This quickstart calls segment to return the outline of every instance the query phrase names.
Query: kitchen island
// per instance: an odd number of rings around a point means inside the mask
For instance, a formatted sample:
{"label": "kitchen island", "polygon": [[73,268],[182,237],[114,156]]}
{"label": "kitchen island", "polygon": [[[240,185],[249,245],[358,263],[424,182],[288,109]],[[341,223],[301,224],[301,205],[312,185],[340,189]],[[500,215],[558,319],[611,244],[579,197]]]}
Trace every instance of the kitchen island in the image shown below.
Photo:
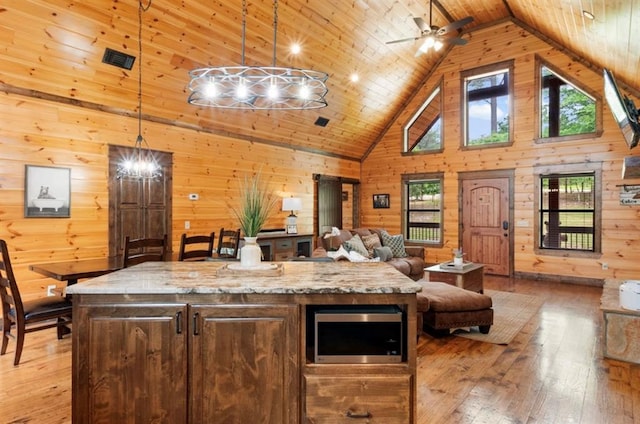
{"label": "kitchen island", "polygon": [[[67,291],[73,298],[73,423],[80,423],[284,423],[360,422],[367,423],[416,423],[416,295],[421,286],[385,263],[349,263],[287,262],[278,264],[280,273],[266,276],[261,272],[228,272],[228,262],[155,262],[137,265],[75,285]],[[402,351],[397,362],[355,363],[319,363],[316,359],[314,315],[319,309],[338,308],[342,310],[366,306],[370,309],[394,307],[402,313]]]}

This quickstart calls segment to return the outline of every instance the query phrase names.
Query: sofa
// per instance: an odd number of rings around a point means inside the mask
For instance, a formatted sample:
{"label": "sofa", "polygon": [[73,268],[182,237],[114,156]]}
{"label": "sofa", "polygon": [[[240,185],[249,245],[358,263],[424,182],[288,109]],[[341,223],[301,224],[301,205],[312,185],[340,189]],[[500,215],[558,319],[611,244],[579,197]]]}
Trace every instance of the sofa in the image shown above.
{"label": "sofa", "polygon": [[[328,257],[328,252],[337,251],[342,246],[349,250],[355,236],[364,242],[365,248],[369,248],[367,257],[373,258],[378,257],[383,261],[391,265],[404,274],[416,281],[423,277],[425,265],[424,248],[420,246],[405,246],[402,235],[391,235],[384,229],[357,228],[349,230],[339,230],[339,233],[328,233],[318,237],[312,257]],[[375,247],[376,234],[379,247]]]}

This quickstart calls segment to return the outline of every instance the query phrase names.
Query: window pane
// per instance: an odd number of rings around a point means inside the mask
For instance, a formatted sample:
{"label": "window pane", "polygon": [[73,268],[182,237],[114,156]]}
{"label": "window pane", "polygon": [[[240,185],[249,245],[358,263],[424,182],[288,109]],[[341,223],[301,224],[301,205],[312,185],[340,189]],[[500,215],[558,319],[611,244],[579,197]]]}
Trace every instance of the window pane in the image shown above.
{"label": "window pane", "polygon": [[564,176],[554,175],[541,177],[541,212],[540,217],[541,247],[555,249],[580,250],[594,251],[595,219],[595,176],[591,174],[577,174]]}
{"label": "window pane", "polygon": [[441,96],[440,87],[436,87],[425,102],[411,119],[404,129],[404,152],[423,152],[433,150],[440,150],[442,146],[441,107]]}
{"label": "window pane", "polygon": [[441,121],[439,117],[436,120],[427,131],[419,140],[415,146],[410,151],[416,152],[432,150],[439,150],[441,147]]}
{"label": "window pane", "polygon": [[541,138],[593,133],[596,133],[596,101],[591,97],[553,72],[545,66],[541,66],[541,79],[542,83],[541,100]]}
{"label": "window pane", "polygon": [[424,241],[431,243],[439,243],[441,239],[441,184],[439,180],[431,180],[429,181],[411,181],[407,183],[408,196],[407,219],[407,237],[409,240]]}
{"label": "window pane", "polygon": [[502,70],[495,73],[466,78],[467,118],[467,137],[466,144],[469,146],[509,142],[509,70]]}

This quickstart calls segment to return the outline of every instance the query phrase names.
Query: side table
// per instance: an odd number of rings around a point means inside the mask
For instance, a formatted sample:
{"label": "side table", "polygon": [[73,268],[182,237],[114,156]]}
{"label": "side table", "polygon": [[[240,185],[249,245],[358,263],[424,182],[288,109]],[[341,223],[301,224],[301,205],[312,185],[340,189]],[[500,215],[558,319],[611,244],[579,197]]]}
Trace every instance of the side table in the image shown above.
{"label": "side table", "polygon": [[438,281],[447,283],[468,290],[480,293],[483,293],[483,264],[475,263],[467,263],[461,268],[450,267],[444,268],[439,264],[425,268],[425,278],[430,281]]}

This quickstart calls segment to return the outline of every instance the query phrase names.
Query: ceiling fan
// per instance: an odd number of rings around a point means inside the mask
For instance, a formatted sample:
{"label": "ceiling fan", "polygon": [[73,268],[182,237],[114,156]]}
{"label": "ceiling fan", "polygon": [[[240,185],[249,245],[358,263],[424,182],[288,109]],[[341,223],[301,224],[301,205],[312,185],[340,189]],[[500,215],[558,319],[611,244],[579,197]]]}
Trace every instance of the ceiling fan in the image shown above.
{"label": "ceiling fan", "polygon": [[429,25],[420,17],[412,17],[421,32],[419,36],[390,41],[385,44],[391,44],[419,40],[424,38],[425,40],[416,53],[416,57],[432,48],[437,52],[446,43],[458,45],[465,45],[468,40],[455,36],[450,38],[449,34],[472,22],[474,18],[470,16],[461,19],[448,24],[443,27],[437,27],[432,24],[432,2],[430,2],[430,8]]}

